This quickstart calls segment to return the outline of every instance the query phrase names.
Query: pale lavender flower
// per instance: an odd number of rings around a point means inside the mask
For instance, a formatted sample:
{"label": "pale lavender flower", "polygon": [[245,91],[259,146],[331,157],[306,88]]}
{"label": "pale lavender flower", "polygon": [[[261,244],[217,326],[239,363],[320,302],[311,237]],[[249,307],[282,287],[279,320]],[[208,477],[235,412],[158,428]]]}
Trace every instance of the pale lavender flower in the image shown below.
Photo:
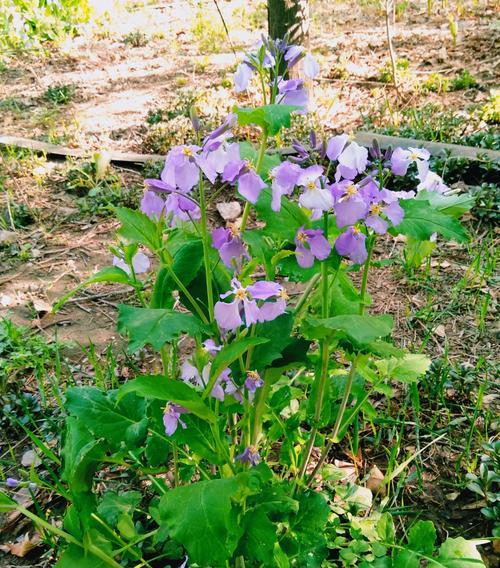
{"label": "pale lavender flower", "polygon": [[344,181],[332,184],[331,188],[336,200],[334,207],[336,222],[339,228],[349,225],[353,225],[359,220],[365,217],[368,210],[368,205],[360,193],[357,185],[349,181]]}
{"label": "pale lavender flower", "polygon": [[165,214],[167,217],[171,217],[171,225],[173,226],[177,225],[177,221],[186,221],[199,219],[201,216],[201,212],[199,206],[190,199],[177,193],[171,193],[166,200],[165,205]]}
{"label": "pale lavender flower", "polygon": [[19,486],[20,482],[16,479],[8,477],[5,482],[7,487],[13,489],[17,488]]}
{"label": "pale lavender flower", "polygon": [[300,107],[296,112],[300,114],[307,112],[308,100],[308,92],[304,85],[303,79],[295,79],[285,80],[280,78],[278,85],[278,89],[279,95],[275,101],[279,104],[294,105]]}
{"label": "pale lavender flower", "polygon": [[238,192],[250,202],[253,204],[257,202],[261,192],[267,185],[252,167],[249,167],[246,172],[239,176],[238,181]]}
{"label": "pale lavender flower", "polygon": [[286,50],[284,55],[284,59],[287,63],[287,67],[290,69],[303,57],[304,51],[304,47],[297,45],[290,45]]}
{"label": "pale lavender flower", "polygon": [[[148,257],[143,253],[139,251],[134,256],[132,259],[132,266],[135,274],[139,274],[144,273],[148,271],[150,267],[150,262]],[[130,268],[123,258],[120,258],[114,255],[113,260],[113,265],[120,268],[124,271],[129,275],[132,273]]]}
{"label": "pale lavender flower", "polygon": [[312,266],[315,258],[319,260],[325,260],[329,255],[331,251],[331,248],[321,229],[309,229],[305,230],[302,226],[298,231],[295,238],[296,248],[295,252],[298,264],[304,268],[308,268]]}
{"label": "pale lavender flower", "polygon": [[245,257],[248,261],[251,258],[246,247],[241,238],[239,232],[234,226],[230,228],[221,228],[215,229],[212,233],[212,246],[218,250],[221,259],[227,268],[239,270]]}
{"label": "pale lavender flower", "polygon": [[308,79],[313,79],[319,74],[320,70],[319,64],[317,62],[311,54],[306,54],[303,60],[303,66],[304,74]]}
{"label": "pale lavender flower", "polygon": [[357,227],[351,226],[336,239],[335,248],[339,255],[344,256],[348,258],[357,264],[362,264],[366,260],[368,256],[365,243],[366,239],[366,235],[360,231]]}
{"label": "pale lavender flower", "polygon": [[183,429],[187,429],[187,425],[180,418],[181,414],[189,412],[184,408],[174,403],[168,402],[165,407],[164,411],[163,420],[164,425],[167,436],[172,436],[175,432],[180,424]]}
{"label": "pale lavender flower", "polygon": [[338,157],[338,165],[336,175],[336,180],[343,178],[351,180],[355,178],[359,174],[363,173],[366,168],[368,160],[368,150],[364,147],[359,145],[355,142],[351,142],[340,154]]}
{"label": "pale lavender flower", "polygon": [[250,80],[252,76],[253,72],[252,68],[245,61],[239,64],[233,76],[235,87],[236,92],[240,93],[247,90]]}
{"label": "pale lavender flower", "polygon": [[251,445],[251,446],[246,447],[242,453],[235,457],[235,460],[245,464],[249,464],[251,466],[256,466],[260,461],[260,455],[256,446]]}
{"label": "pale lavender flower", "polygon": [[167,155],[164,167],[160,177],[162,181],[171,187],[178,188],[184,192],[188,192],[196,185],[199,180],[199,170],[196,161],[196,156],[200,148],[193,145],[183,145],[173,147]]}
{"label": "pale lavender flower", "polygon": [[281,195],[290,195],[297,183],[298,178],[302,170],[299,166],[288,161],[285,161],[270,170],[270,178],[272,181],[271,190],[272,188],[272,194],[271,209],[276,212],[279,212],[281,208]]}
{"label": "pale lavender flower", "polygon": [[251,298],[249,292],[241,284],[238,280],[234,279],[231,282],[231,290],[221,295],[222,300],[234,294],[234,300],[228,303],[219,301],[215,304],[214,311],[216,321],[221,329],[231,331],[236,329],[242,325],[242,312],[245,317],[245,323],[247,327],[259,321],[259,317],[260,311],[255,300]]}
{"label": "pale lavender flower", "polygon": [[208,339],[203,342],[203,348],[207,351],[209,355],[214,356],[222,349],[222,345],[217,345],[213,339]]}
{"label": "pale lavender flower", "polygon": [[333,205],[333,198],[329,190],[321,187],[321,179],[323,172],[323,167],[318,165],[313,165],[301,171],[296,184],[305,188],[299,199],[299,204],[303,207],[309,209],[315,213],[329,210]]}
{"label": "pale lavender flower", "polygon": [[264,382],[260,375],[257,371],[248,371],[244,384],[247,389],[250,393],[255,393],[257,389],[263,386]]}
{"label": "pale lavender flower", "polygon": [[339,156],[344,149],[349,139],[349,134],[340,134],[342,135],[335,136],[329,139],[327,143],[326,154],[328,158],[332,161],[337,160]]}
{"label": "pale lavender flower", "polygon": [[423,179],[419,177],[420,182],[417,187],[417,191],[425,190],[442,194],[446,192],[449,188],[444,183],[442,178],[437,174],[431,171],[428,171]]}
{"label": "pale lavender flower", "polygon": [[154,192],[150,190],[146,190],[142,198],[140,205],[140,210],[144,213],[151,219],[159,220],[164,213],[165,205],[165,201]]}
{"label": "pale lavender flower", "polygon": [[394,174],[400,176],[406,175],[408,168],[411,163],[416,163],[419,175],[421,178],[425,178],[429,168],[428,161],[430,157],[429,151],[423,148],[414,148],[410,147],[406,150],[397,146],[394,150],[391,156],[391,169]]}

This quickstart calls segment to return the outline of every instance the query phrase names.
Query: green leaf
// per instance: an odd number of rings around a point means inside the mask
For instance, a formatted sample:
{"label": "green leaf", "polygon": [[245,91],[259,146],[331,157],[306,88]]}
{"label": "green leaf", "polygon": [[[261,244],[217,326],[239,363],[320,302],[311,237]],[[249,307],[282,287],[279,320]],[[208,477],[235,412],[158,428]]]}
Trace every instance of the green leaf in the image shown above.
{"label": "green leaf", "polygon": [[62,452],[64,467],[62,477],[69,485],[72,493],[85,492],[91,491],[93,483],[93,476],[100,462],[104,456],[104,449],[102,441],[95,438],[86,427],[84,423],[77,418],[71,416],[66,419],[66,434],[64,446]]}
{"label": "green leaf", "polygon": [[448,239],[453,240],[459,243],[463,243],[468,241],[468,235],[458,220],[432,207],[428,201],[414,199],[400,200],[400,205],[405,210],[405,215],[403,221],[393,229],[397,233],[406,235],[422,241],[429,240],[432,234],[436,232]]}
{"label": "green leaf", "polygon": [[480,568],[485,566],[475,543],[467,540],[462,537],[456,538],[449,538],[441,545],[437,561],[443,566],[447,568]]}
{"label": "green leaf", "polygon": [[431,364],[431,360],[426,356],[422,354],[412,354],[408,353],[399,358],[393,357],[386,359],[382,359],[374,363],[382,377],[406,383],[416,382],[420,376],[426,373]]}
{"label": "green leaf", "polygon": [[408,546],[411,550],[419,552],[428,556],[432,556],[437,535],[436,530],[432,521],[427,521],[419,520],[410,528],[408,536]]}
{"label": "green leaf", "polygon": [[103,282],[111,282],[125,284],[134,287],[135,285],[124,270],[118,267],[105,267],[66,294],[56,302],[52,309],[53,313],[57,312],[68,300],[82,289],[93,284]]}
{"label": "green leaf", "polygon": [[305,318],[305,324],[304,335],[308,334],[310,338],[321,338],[330,334],[334,331],[340,331],[357,344],[367,344],[379,338],[387,336],[391,333],[393,326],[393,320],[391,316],[387,315],[373,316],[352,314],[350,315],[342,315],[321,319]]}
{"label": "green leaf", "polygon": [[131,515],[142,500],[142,494],[138,491],[127,491],[119,494],[113,491],[107,491],[104,496],[99,506],[97,511],[101,519],[114,528],[118,522],[120,516],[123,514]]}
{"label": "green leaf", "polygon": [[133,353],[147,344],[158,350],[166,343],[177,337],[182,333],[186,333],[191,336],[198,335],[207,331],[205,326],[191,314],[183,313],[167,309],[155,309],[134,307],[121,304],[118,308],[119,312],[118,321],[118,330],[123,333],[127,332],[129,337],[129,351]]}
{"label": "green leaf", "polygon": [[377,524],[377,532],[384,544],[393,544],[395,541],[395,531],[393,519],[391,513],[383,513],[380,518]]}
{"label": "green leaf", "polygon": [[459,217],[471,209],[475,203],[475,199],[473,195],[469,193],[466,193],[458,195],[445,195],[432,191],[423,190],[417,193],[416,199],[421,200],[425,200],[429,202],[433,208],[453,217]]}
{"label": "green leaf", "polygon": [[259,126],[273,136],[277,134],[283,127],[290,128],[291,113],[300,109],[301,107],[295,105],[273,104],[271,105],[266,105],[255,108],[243,108],[235,107],[234,110],[238,117],[238,123],[243,126],[252,124]]}
{"label": "green leaf", "polygon": [[[359,313],[360,300],[360,296],[354,285],[348,275],[343,270],[339,270],[337,273],[333,282],[330,286],[330,294],[331,300],[329,313],[333,316]],[[371,303],[371,297],[367,294],[365,297],[365,306],[370,305]]]}
{"label": "green leaf", "polygon": [[12,500],[4,493],[0,491],[0,513],[7,513],[16,509],[17,505],[15,501]]}
{"label": "green leaf", "polygon": [[232,501],[240,489],[240,484],[236,477],[198,482],[173,489],[161,497],[159,508],[162,527],[165,526],[170,536],[185,547],[191,563],[195,563],[204,566],[224,566],[226,560],[232,556],[241,535],[241,529],[237,524],[237,511],[233,508]]}
{"label": "green leaf", "polygon": [[161,236],[158,231],[157,226],[149,217],[140,211],[122,207],[116,207],[115,212],[122,225],[117,234],[131,243],[136,243],[146,245],[153,253],[162,247]]}
{"label": "green leaf", "polygon": [[58,561],[55,565],[55,568],[109,568],[109,564],[95,555],[76,545],[70,544],[65,550]]}
{"label": "green leaf", "polygon": [[258,202],[254,205],[258,218],[266,222],[265,232],[279,237],[292,242],[298,230],[301,226],[310,226],[309,218],[304,210],[290,200],[283,200],[280,212],[274,212],[271,208],[271,190],[265,187],[261,192]]}
{"label": "green leaf", "polygon": [[[180,279],[185,286],[189,285],[197,275],[203,261],[203,256],[202,243],[200,239],[195,239],[184,244],[177,250],[173,256],[172,272]],[[163,308],[172,307],[173,303],[172,292],[178,288],[171,275],[171,271],[166,268],[162,268],[158,273],[151,300],[151,308]]]}
{"label": "green leaf", "polygon": [[436,246],[436,243],[428,240],[419,240],[409,236],[405,245],[404,252],[405,263],[410,267],[417,268],[421,266],[424,259],[430,255]]}
{"label": "green leaf", "polygon": [[211,367],[209,380],[204,392],[204,396],[211,392],[216,380],[222,372],[241,356],[250,348],[268,342],[270,339],[258,337],[248,337],[231,342],[226,345],[218,352],[213,361]]}
{"label": "green leaf", "polygon": [[175,403],[180,405],[199,417],[209,421],[215,423],[216,417],[209,407],[203,402],[199,394],[189,385],[179,380],[173,380],[161,375],[154,376],[142,376],[128,382],[119,389],[119,400],[124,396],[132,392],[140,396],[154,398]]}
{"label": "green leaf", "polygon": [[70,414],[78,417],[96,437],[105,439],[106,443],[117,449],[124,444],[129,448],[135,448],[142,444],[146,436],[148,422],[145,410],[145,401],[131,394],[124,397],[117,403],[116,398],[116,391],[110,391],[106,393],[94,387],[72,387],[67,390],[66,397],[66,407]]}
{"label": "green leaf", "polygon": [[242,523],[244,534],[240,543],[241,551],[245,558],[269,566],[269,559],[273,554],[274,547],[277,542],[277,526],[270,521],[266,513],[260,506],[247,512],[243,518]]}

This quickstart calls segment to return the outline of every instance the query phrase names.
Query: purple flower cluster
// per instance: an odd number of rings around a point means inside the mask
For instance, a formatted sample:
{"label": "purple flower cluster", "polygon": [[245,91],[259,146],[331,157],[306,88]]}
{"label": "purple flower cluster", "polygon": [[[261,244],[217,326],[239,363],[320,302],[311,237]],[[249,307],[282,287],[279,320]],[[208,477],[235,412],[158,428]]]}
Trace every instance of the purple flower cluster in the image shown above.
{"label": "purple flower cluster", "polygon": [[304,76],[311,80],[319,74],[319,66],[315,59],[305,51],[302,46],[288,44],[285,40],[268,40],[264,38],[254,46],[254,51],[246,54],[243,60],[238,66],[234,75],[234,83],[237,92],[242,92],[248,89],[251,79],[254,74],[265,76],[271,91],[271,103],[301,106],[301,112],[306,112],[308,104],[308,92],[302,79],[286,79],[280,74],[285,67],[287,71],[301,62]]}
{"label": "purple flower cluster", "polygon": [[231,283],[231,290],[221,295],[222,300],[234,295],[232,302],[218,301],[214,307],[215,318],[222,332],[236,331],[243,323],[247,327],[260,322],[272,321],[285,312],[287,296],[286,290],[279,283],[268,281],[259,281],[245,287],[234,277]]}
{"label": "purple flower cluster", "polygon": [[240,270],[244,259],[250,260],[250,256],[247,248],[245,244],[242,240],[238,229],[234,224],[227,228],[218,228],[212,231],[212,245],[219,253],[221,260],[227,268],[238,271]]}

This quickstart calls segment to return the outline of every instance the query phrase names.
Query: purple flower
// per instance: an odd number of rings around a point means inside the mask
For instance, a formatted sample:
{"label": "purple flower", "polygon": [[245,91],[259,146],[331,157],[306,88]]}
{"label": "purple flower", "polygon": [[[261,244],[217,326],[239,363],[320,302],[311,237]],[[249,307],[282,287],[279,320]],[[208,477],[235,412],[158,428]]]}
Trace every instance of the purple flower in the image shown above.
{"label": "purple flower", "polygon": [[18,487],[20,483],[21,482],[17,480],[9,477],[8,479],[7,477],[5,482],[7,487],[13,489]]}
{"label": "purple flower", "polygon": [[306,54],[303,60],[303,66],[304,74],[307,78],[312,79],[316,77],[319,74],[320,70],[319,64],[316,61],[311,54]]}
{"label": "purple flower", "polygon": [[338,157],[338,163],[339,163],[336,174],[337,182],[340,177],[351,180],[357,175],[363,173],[366,169],[368,158],[368,150],[364,147],[359,145],[355,142],[351,142],[340,154]]}
{"label": "purple flower", "polygon": [[332,161],[337,160],[339,156],[345,147],[349,139],[349,134],[340,134],[342,135],[335,136],[329,139],[327,143],[326,156]]}
{"label": "purple flower", "polygon": [[238,192],[250,202],[253,204],[257,203],[261,190],[267,187],[262,179],[253,168],[254,167],[249,166],[246,172],[239,176],[238,181]]}
{"label": "purple flower", "polygon": [[408,168],[411,163],[416,163],[420,178],[421,177],[425,177],[429,168],[428,161],[430,157],[430,152],[423,148],[419,149],[409,147],[408,150],[398,147],[393,152],[391,158],[391,169],[394,174],[400,176],[406,175]]}
{"label": "purple flower", "polygon": [[351,226],[336,239],[335,248],[339,255],[344,256],[348,258],[357,264],[362,264],[367,258],[367,252],[365,244],[366,239],[366,235],[360,231],[357,227]]}
{"label": "purple flower", "polygon": [[227,139],[227,133],[231,134],[230,130],[237,122],[237,117],[236,113],[230,113],[222,124],[206,136],[203,143],[203,149],[210,151],[214,149],[211,144],[215,141],[218,142]]}
{"label": "purple flower", "polygon": [[169,186],[174,188],[178,187],[181,191],[186,192],[190,191],[197,183],[199,179],[199,170],[196,161],[196,157],[199,147],[192,145],[183,145],[173,147],[167,155],[164,168],[161,174],[161,180]]}
{"label": "purple flower", "polygon": [[186,429],[186,424],[180,419],[180,414],[189,412],[184,408],[174,403],[168,402],[165,407],[164,411],[163,420],[164,425],[167,436],[172,436],[177,429],[179,424],[181,425],[183,429]]}
{"label": "purple flower", "polygon": [[256,466],[260,461],[260,455],[256,446],[251,445],[251,446],[246,447],[242,453],[235,457],[235,461],[239,461],[242,463],[248,464],[251,466]]}
{"label": "purple flower", "polygon": [[171,225],[175,226],[178,221],[188,221],[192,219],[199,219],[201,216],[201,212],[199,206],[190,199],[176,193],[171,193],[166,200],[165,205],[165,212],[166,216],[171,216]]}
{"label": "purple flower", "polygon": [[[231,284],[231,290],[221,295],[222,300],[234,294],[234,300],[230,303],[218,301],[214,308],[215,318],[221,330],[228,331],[234,331],[243,324],[243,315],[247,327],[255,323],[273,320],[285,311],[287,295],[285,289],[278,283],[266,281],[260,281],[245,288],[237,279],[232,279]],[[257,300],[265,300],[260,308],[257,304]],[[276,301],[267,301],[273,298]]]}
{"label": "purple flower", "polygon": [[292,79],[288,80],[280,79],[278,83],[278,89],[279,95],[276,102],[279,104],[294,105],[300,107],[300,110],[296,110],[299,114],[307,112],[308,100],[308,92],[304,85],[303,79]]}
{"label": "purple flower", "polygon": [[303,57],[304,49],[302,46],[296,45],[291,45],[287,47],[284,55],[284,59],[287,63],[287,67],[290,69]]}
{"label": "purple flower", "polygon": [[312,266],[315,258],[319,260],[325,260],[330,254],[331,248],[321,229],[312,229],[304,230],[302,226],[298,231],[295,238],[296,248],[296,252],[295,252],[298,264],[304,268],[308,268]]}
{"label": "purple flower", "polygon": [[249,64],[245,61],[239,64],[233,76],[235,87],[236,92],[242,92],[247,90],[249,82],[252,77],[253,71]]}
{"label": "purple flower", "polygon": [[446,192],[449,188],[444,183],[441,177],[437,174],[431,171],[428,171],[423,179],[419,177],[420,183],[417,187],[417,191],[426,190],[432,192],[436,192],[441,194]]}
{"label": "purple flower", "polygon": [[264,382],[257,371],[248,371],[246,379],[244,383],[245,386],[250,393],[255,393],[257,389],[263,386]]}
{"label": "purple flower", "polygon": [[321,177],[323,173],[323,167],[318,165],[314,165],[302,170],[298,178],[297,184],[305,189],[299,198],[299,204],[303,207],[311,210],[315,213],[329,210],[333,205],[333,198],[330,191],[321,187]]}
{"label": "purple flower", "polygon": [[215,229],[212,233],[212,244],[214,248],[218,250],[221,259],[227,268],[239,270],[245,257],[248,261],[251,258],[245,245],[241,239],[239,232],[235,227],[231,228],[221,228]]}
{"label": "purple flower", "polygon": [[209,355],[214,356],[222,349],[222,345],[217,345],[213,339],[208,339],[203,342],[203,348],[207,351]]}
{"label": "purple flower", "polygon": [[336,197],[336,202],[334,208],[337,226],[341,228],[348,225],[353,225],[359,220],[365,217],[369,206],[360,194],[358,186],[349,181],[343,181],[332,184],[332,194]]}
{"label": "purple flower", "polygon": [[154,192],[150,190],[146,190],[141,201],[140,206],[140,210],[147,215],[150,219],[154,219],[159,220],[164,212],[165,205],[165,201]]}
{"label": "purple flower", "polygon": [[271,209],[276,212],[279,212],[281,208],[281,195],[290,195],[293,191],[302,170],[299,166],[288,161],[285,161],[270,170],[270,178],[272,181],[272,196]]}
{"label": "purple flower", "polygon": [[[135,273],[138,274],[144,273],[148,271],[150,267],[150,262],[148,257],[143,253],[139,251],[134,256],[132,259],[132,266]],[[113,265],[122,269],[129,275],[132,273],[130,268],[123,258],[120,258],[114,255],[113,260]]]}

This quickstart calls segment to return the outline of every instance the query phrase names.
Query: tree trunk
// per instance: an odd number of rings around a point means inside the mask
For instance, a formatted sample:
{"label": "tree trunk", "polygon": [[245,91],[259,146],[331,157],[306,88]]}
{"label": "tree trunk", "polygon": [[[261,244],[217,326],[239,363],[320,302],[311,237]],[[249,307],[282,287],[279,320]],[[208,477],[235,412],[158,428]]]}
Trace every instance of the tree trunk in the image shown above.
{"label": "tree trunk", "polygon": [[299,45],[308,46],[309,36],[309,25],[310,21],[309,14],[309,4],[308,0],[268,0],[267,4],[268,8],[268,26],[269,36],[273,39],[282,39],[287,34],[290,43]]}

